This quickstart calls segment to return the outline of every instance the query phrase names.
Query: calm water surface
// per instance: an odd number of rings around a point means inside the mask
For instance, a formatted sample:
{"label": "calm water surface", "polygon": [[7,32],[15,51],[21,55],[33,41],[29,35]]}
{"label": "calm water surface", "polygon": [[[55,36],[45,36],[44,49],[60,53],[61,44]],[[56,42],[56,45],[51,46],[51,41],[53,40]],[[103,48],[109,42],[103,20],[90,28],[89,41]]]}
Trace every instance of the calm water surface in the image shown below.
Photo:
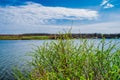
{"label": "calm water surface", "polygon": [[[48,42],[52,41],[50,40],[0,40],[0,80],[10,80],[14,79],[12,77],[11,69],[12,71],[13,66],[21,66],[25,63],[24,60],[25,62],[24,58],[25,59],[29,60],[29,58],[30,57],[26,56],[26,53],[30,52],[34,46],[32,45],[34,45],[38,46],[43,44],[43,43],[47,41]],[[112,41],[118,42],[120,42],[120,39],[112,39]],[[101,40],[99,39],[94,39],[95,42],[99,42]],[[106,42],[107,42],[111,41],[111,39],[107,39]],[[78,41],[77,39],[76,42]]]}
{"label": "calm water surface", "polygon": [[29,57],[25,55],[29,52],[33,50],[31,49],[35,46],[32,45],[40,45],[46,41],[44,40],[0,40],[0,80],[12,80],[11,68],[12,70],[14,66],[21,66],[26,62],[23,62],[27,59],[29,59]]}

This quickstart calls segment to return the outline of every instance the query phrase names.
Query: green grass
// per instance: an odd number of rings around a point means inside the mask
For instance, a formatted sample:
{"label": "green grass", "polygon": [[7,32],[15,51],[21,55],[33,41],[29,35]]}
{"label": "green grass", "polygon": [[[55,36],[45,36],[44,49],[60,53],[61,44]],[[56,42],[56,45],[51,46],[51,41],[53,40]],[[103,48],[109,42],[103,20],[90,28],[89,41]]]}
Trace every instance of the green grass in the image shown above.
{"label": "green grass", "polygon": [[29,72],[26,72],[24,73],[19,70],[15,71],[14,75],[17,80],[120,80],[120,48],[119,50],[117,46],[120,46],[120,45],[115,43],[113,44],[112,42],[106,43],[104,39],[99,42],[100,43],[96,45],[95,42],[87,41],[89,40],[80,39],[80,43],[79,41],[76,45],[75,42],[75,40],[71,40],[69,35],[69,38],[66,33],[65,37],[64,35],[65,40],[64,40],[61,38],[58,39],[49,43],[45,43],[41,46],[37,47],[31,54],[32,58],[32,61],[29,63],[31,64],[30,66],[34,68]]}
{"label": "green grass", "polygon": [[48,36],[0,36],[0,40],[37,40],[50,39],[50,37]]}
{"label": "green grass", "polygon": [[17,40],[22,39],[18,36],[0,36],[0,40]]}
{"label": "green grass", "polygon": [[25,39],[29,40],[33,39],[38,40],[45,39],[49,39],[49,37],[47,36],[23,36],[22,39],[25,40],[23,39],[27,40]]}

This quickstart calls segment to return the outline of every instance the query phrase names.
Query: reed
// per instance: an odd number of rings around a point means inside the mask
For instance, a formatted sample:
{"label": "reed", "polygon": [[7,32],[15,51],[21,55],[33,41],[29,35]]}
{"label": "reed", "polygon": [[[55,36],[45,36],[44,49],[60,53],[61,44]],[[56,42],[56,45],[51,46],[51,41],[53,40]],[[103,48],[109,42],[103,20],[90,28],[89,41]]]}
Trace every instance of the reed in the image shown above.
{"label": "reed", "polygon": [[101,40],[97,46],[95,43],[95,42],[83,39],[80,39],[78,43],[76,43],[76,40],[72,39],[70,34],[67,34],[63,36],[55,41],[50,41],[52,42],[48,43],[47,42],[42,45],[37,47],[37,49],[35,49],[31,55],[32,56],[32,60],[30,63],[33,68],[30,72],[23,73],[19,70],[15,71],[15,78],[18,80],[120,80],[120,49],[116,46],[120,46],[117,42],[117,44],[115,43],[113,44],[112,42],[106,43],[104,38]]}

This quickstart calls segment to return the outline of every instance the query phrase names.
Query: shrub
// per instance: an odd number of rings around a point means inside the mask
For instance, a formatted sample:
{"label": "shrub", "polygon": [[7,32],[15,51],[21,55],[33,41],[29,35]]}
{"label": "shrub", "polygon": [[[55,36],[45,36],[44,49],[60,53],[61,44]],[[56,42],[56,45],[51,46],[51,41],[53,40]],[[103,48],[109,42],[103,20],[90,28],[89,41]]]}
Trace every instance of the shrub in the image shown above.
{"label": "shrub", "polygon": [[23,74],[26,74],[19,71],[16,71],[15,73],[16,79],[21,80],[120,80],[120,50],[116,46],[118,45],[119,47],[119,44],[111,43],[113,42],[106,43],[104,38],[101,40],[98,45],[94,44],[96,43],[88,40],[82,39],[78,40],[81,42],[76,43],[76,40],[72,39],[70,39],[70,35],[67,34],[63,36],[60,38],[54,41],[52,41],[49,43],[47,43],[47,42],[40,46],[36,48],[32,54],[32,61],[30,62],[33,67],[33,68],[30,72],[25,75]]}

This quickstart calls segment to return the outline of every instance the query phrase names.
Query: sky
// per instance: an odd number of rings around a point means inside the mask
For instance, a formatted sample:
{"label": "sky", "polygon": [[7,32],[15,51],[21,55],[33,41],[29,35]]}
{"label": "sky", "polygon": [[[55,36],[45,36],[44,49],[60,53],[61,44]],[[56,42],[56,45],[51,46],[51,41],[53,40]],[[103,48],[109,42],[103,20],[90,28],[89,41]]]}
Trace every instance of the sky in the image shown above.
{"label": "sky", "polygon": [[107,34],[114,33],[120,33],[120,0],[0,0],[0,34],[14,34],[33,33],[54,33],[63,32],[71,30],[72,33],[109,33]]}

